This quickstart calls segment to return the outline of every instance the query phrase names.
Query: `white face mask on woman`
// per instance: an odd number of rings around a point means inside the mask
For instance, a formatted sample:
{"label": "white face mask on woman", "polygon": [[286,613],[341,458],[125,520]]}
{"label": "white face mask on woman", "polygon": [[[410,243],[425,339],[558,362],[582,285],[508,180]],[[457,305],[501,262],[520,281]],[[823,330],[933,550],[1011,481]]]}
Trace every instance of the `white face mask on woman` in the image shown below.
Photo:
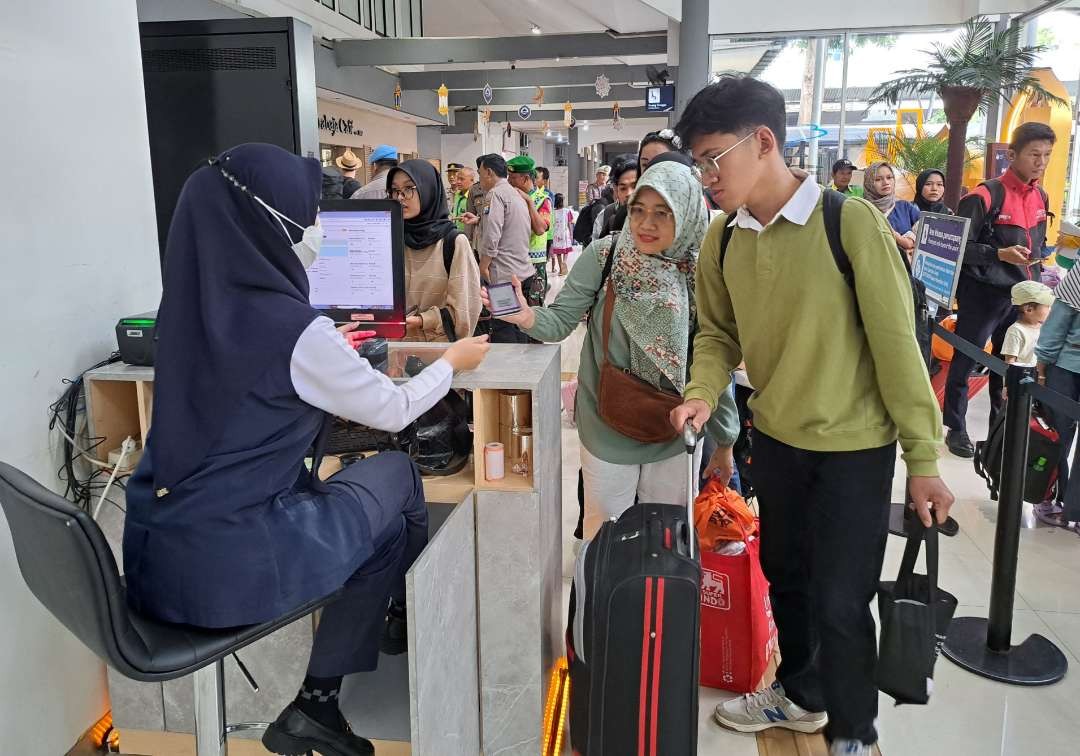
{"label": "white face mask on woman", "polygon": [[317,216],[313,225],[304,227],[271,207],[260,198],[252,194],[251,196],[269,212],[280,224],[287,237],[291,239],[282,220],[286,221],[303,230],[302,240],[290,246],[301,262],[305,270],[309,269],[316,261],[320,253],[323,235],[320,223]]}

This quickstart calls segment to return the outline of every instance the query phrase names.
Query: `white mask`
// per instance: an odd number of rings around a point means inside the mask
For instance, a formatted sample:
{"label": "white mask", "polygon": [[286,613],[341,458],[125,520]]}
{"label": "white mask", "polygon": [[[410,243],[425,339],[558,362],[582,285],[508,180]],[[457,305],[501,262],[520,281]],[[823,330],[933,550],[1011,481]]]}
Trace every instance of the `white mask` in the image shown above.
{"label": "white mask", "polygon": [[261,205],[279,222],[287,238],[291,239],[282,220],[286,221],[294,226],[303,230],[302,240],[290,246],[302,264],[304,269],[308,270],[316,261],[320,253],[323,234],[317,216],[314,225],[304,227],[271,207],[260,198],[254,195],[250,195]]}

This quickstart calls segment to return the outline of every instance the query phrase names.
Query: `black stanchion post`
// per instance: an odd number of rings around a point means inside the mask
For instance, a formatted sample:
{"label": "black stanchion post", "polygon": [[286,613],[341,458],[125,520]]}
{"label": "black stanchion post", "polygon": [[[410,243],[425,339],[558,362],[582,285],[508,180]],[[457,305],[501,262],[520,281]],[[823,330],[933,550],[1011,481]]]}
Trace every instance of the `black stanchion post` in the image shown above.
{"label": "black stanchion post", "polygon": [[989,618],[961,617],[953,620],[942,651],[945,657],[974,673],[1002,682],[1024,685],[1046,685],[1064,678],[1068,665],[1066,657],[1050,640],[1040,635],[1032,635],[1018,646],[1012,646],[1011,637],[1028,443],[1029,423],[1032,401],[1028,388],[1031,382],[1024,369],[1010,364],[1006,373],[1007,402],[1001,480],[993,560]]}
{"label": "black stanchion post", "polygon": [[1006,374],[1006,388],[1009,400],[1006,406],[1005,432],[993,562],[987,645],[993,651],[1002,653],[1011,650],[1011,636],[1019,546],[1028,445],[1028,424],[1031,413],[1032,399],[1023,382],[1025,378],[1021,368],[1010,366]]}

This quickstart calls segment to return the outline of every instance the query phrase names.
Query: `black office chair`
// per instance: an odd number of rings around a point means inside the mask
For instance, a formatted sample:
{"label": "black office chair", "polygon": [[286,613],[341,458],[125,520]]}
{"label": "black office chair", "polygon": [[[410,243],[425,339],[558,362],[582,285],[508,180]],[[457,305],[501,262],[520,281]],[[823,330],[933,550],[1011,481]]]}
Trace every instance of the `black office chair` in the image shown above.
{"label": "black office chair", "polygon": [[309,603],[269,623],[219,630],[167,624],[143,617],[128,608],[123,584],[110,549],[100,528],[87,513],[45,488],[20,471],[0,462],[0,502],[9,524],[20,570],[30,591],[78,639],[120,673],[137,681],[158,682],[193,675],[194,691],[197,756],[227,756],[224,683],[223,658],[332,601],[337,593]]}

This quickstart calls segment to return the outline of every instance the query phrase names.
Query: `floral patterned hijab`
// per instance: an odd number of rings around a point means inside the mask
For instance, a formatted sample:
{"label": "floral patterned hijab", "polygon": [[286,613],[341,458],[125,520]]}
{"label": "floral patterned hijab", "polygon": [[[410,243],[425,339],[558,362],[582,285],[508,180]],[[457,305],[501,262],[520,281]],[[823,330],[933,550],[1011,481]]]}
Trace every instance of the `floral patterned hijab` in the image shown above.
{"label": "floral patterned hijab", "polygon": [[700,246],[708,224],[708,214],[700,184],[688,166],[678,162],[659,162],[650,166],[641,177],[629,202],[633,202],[645,187],[657,192],[672,211],[675,222],[675,239],[673,245],[660,255],[647,255],[637,251],[629,223],[619,235],[611,275],[616,295],[614,309],[631,342],[631,373],[659,388],[663,376],[681,393],[686,383],[689,338],[696,321],[694,275]]}

